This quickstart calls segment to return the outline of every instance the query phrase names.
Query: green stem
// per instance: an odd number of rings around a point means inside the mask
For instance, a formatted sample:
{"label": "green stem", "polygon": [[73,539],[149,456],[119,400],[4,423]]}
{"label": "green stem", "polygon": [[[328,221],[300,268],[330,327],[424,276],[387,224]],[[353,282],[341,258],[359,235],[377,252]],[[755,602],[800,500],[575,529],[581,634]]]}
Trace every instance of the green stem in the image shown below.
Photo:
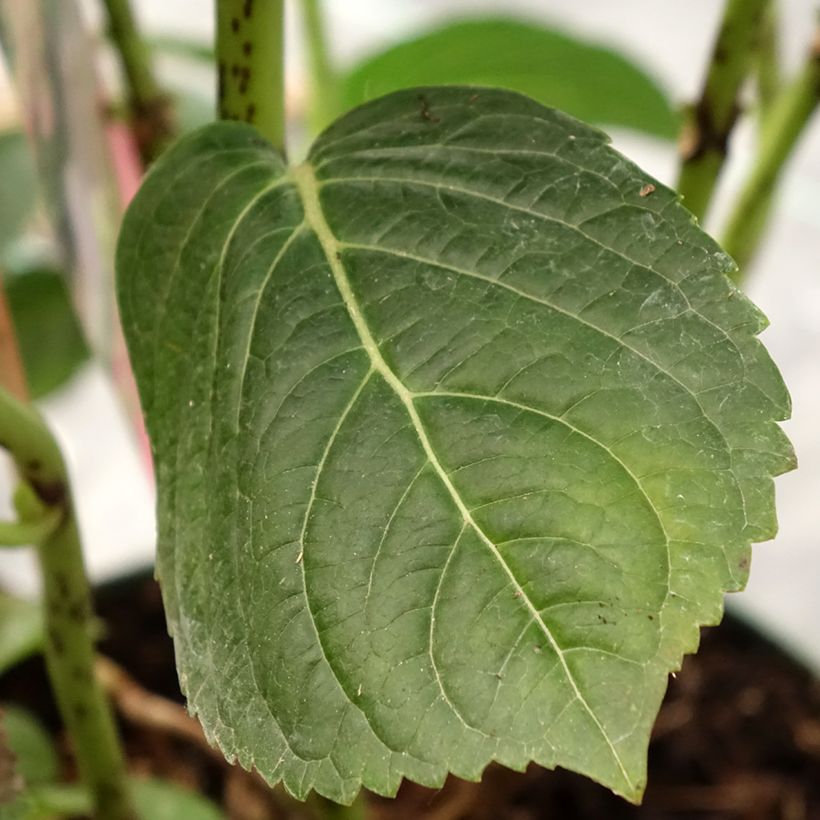
{"label": "green stem", "polygon": [[759,34],[759,44],[756,76],[760,114],[763,118],[769,111],[781,88],[781,79],[780,60],[778,40],[778,5],[776,0],[772,0],[765,13]]}
{"label": "green stem", "polygon": [[755,163],[729,218],[722,243],[724,248],[737,262],[739,270],[736,276],[740,278],[762,239],[773,196],[781,170],[791,154],[800,136],[820,102],[820,31],[809,59],[797,79],[781,93],[766,118]]}
{"label": "green stem", "polygon": [[322,11],[321,0],[303,0],[303,15],[310,66],[311,94],[309,119],[312,130],[317,133],[330,124],[341,111],[339,96],[338,80],[329,56]]}
{"label": "green stem", "polygon": [[161,88],[154,74],[149,46],[140,33],[129,0],[103,0],[107,14],[110,36],[117,50],[128,88],[129,105],[135,136],[144,160],[149,163],[160,153],[175,131],[168,97]]}
{"label": "green stem", "polygon": [[10,452],[24,481],[34,490],[40,504],[58,516],[58,523],[38,545],[38,556],[43,578],[46,634],[45,656],[51,683],[66,727],[71,737],[80,773],[92,796],[96,817],[112,820],[132,820],[136,817],[126,783],[124,758],[109,705],[94,675],[91,598],[67,476],[60,451],[48,428],[33,408],[22,403],[0,387],[0,437],[3,447]]}
{"label": "green stem", "polygon": [[241,120],[251,123],[285,156],[284,60],[284,0],[217,0],[217,50],[219,119]]}
{"label": "green stem", "polygon": [[741,86],[751,69],[756,41],[770,0],[728,0],[720,30],[713,49],[704,87],[698,102],[693,106],[684,129],[681,148],[683,159],[677,187],[688,209],[702,220],[705,215],[727,154],[728,141],[739,112],[738,97]]}
{"label": "green stem", "polygon": [[41,519],[32,521],[16,521],[12,522],[0,521],[0,547],[37,546],[53,533],[60,521],[61,516],[59,510],[50,509]]}

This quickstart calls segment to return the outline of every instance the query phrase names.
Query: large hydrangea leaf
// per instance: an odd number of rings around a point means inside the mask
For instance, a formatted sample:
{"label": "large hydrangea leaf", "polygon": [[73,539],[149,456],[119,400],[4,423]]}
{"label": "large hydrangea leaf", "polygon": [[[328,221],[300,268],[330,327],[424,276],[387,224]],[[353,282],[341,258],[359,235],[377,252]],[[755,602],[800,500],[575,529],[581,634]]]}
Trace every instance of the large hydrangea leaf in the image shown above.
{"label": "large hydrangea leaf", "polygon": [[156,165],[126,217],[118,253],[120,307],[156,457],[159,498],[159,570],[183,688],[209,736],[227,754],[302,797],[312,790],[345,802],[362,786],[391,795],[404,777],[435,786],[450,772],[473,780],[492,759],[519,770],[531,761],[583,772],[633,801],[644,791],[648,736],[671,670],[697,645],[699,625],[720,620],[723,594],[746,583],[750,544],[775,532],[772,476],[793,466],[791,449],[774,420],[786,418],[790,403],[778,372],[756,337],[766,321],[724,276],[733,264],[665,188],[612,149],[600,132],[511,92],[454,87],[397,92],[346,115],[318,138],[306,161],[289,169],[249,125],[217,123],[186,137]]}

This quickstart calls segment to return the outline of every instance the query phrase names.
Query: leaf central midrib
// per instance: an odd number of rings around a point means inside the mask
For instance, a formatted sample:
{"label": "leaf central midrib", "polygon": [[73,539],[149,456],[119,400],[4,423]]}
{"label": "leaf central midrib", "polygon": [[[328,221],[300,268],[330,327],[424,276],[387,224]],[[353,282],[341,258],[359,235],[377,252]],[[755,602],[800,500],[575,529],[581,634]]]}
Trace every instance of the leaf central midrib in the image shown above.
{"label": "leaf central midrib", "polygon": [[409,416],[426,456],[444,485],[467,525],[473,530],[490,551],[512,583],[517,597],[527,609],[534,622],[539,626],[560,663],[565,676],[578,701],[587,712],[600,732],[629,788],[634,790],[634,785],[612,741],[581,691],[560,646],[496,545],[479,526],[434,451],[426,430],[414,403],[414,395],[401,381],[386,362],[369,328],[340,258],[341,244],[327,224],[319,198],[319,186],[310,163],[306,162],[298,166],[292,167],[289,172],[301,196],[306,221],[319,240],[338,289],[351,319],[372,364],[399,398]]}

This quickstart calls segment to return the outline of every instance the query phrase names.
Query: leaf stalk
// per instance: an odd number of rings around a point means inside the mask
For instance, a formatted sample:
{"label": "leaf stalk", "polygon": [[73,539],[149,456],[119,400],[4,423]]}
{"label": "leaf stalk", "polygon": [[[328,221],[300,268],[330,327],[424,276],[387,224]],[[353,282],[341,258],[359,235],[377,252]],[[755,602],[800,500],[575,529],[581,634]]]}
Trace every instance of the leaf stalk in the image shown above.
{"label": "leaf stalk", "polygon": [[742,84],[752,67],[756,42],[767,13],[770,0],[728,0],[718,36],[713,47],[704,87],[698,100],[690,111],[681,138],[682,163],[677,186],[687,208],[701,221],[706,215],[714,190],[727,156],[728,142],[740,111],[738,99]]}
{"label": "leaf stalk", "polygon": [[820,102],[820,28],[818,28],[809,57],[797,78],[778,96],[764,122],[756,160],[728,220],[722,243],[725,249],[739,265],[735,277],[740,279],[763,237],[775,190],[783,167],[791,155],[796,144]]}

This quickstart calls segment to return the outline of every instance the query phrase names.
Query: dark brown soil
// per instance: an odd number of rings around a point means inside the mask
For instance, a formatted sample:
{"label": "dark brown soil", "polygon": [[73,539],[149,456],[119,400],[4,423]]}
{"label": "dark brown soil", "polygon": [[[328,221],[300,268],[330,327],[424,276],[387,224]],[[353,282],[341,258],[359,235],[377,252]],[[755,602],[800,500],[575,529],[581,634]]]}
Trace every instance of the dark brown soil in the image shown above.
{"label": "dark brown soil", "polygon": [[[820,820],[820,682],[744,624],[728,617],[721,627],[705,630],[700,654],[689,658],[671,685],[657,723],[650,750],[649,785],[642,807],[631,806],[584,778],[564,771],[544,771],[534,766],[523,775],[492,766],[479,785],[452,779],[438,792],[406,783],[395,802],[371,796],[367,806],[367,820],[609,820],[696,818],[702,820]],[[227,765],[197,742],[177,738],[129,719],[122,722],[133,770],[172,778],[221,802],[234,820],[264,820],[268,818],[316,818],[318,806],[293,804],[282,792],[271,793],[255,778]],[[158,589],[152,580],[145,579],[105,589],[98,596],[98,611],[108,627],[100,650],[121,664],[144,688],[180,701],[170,641],[166,634]],[[33,659],[0,680],[0,701],[15,701],[35,710],[56,731],[58,722],[47,692],[41,661]]]}

